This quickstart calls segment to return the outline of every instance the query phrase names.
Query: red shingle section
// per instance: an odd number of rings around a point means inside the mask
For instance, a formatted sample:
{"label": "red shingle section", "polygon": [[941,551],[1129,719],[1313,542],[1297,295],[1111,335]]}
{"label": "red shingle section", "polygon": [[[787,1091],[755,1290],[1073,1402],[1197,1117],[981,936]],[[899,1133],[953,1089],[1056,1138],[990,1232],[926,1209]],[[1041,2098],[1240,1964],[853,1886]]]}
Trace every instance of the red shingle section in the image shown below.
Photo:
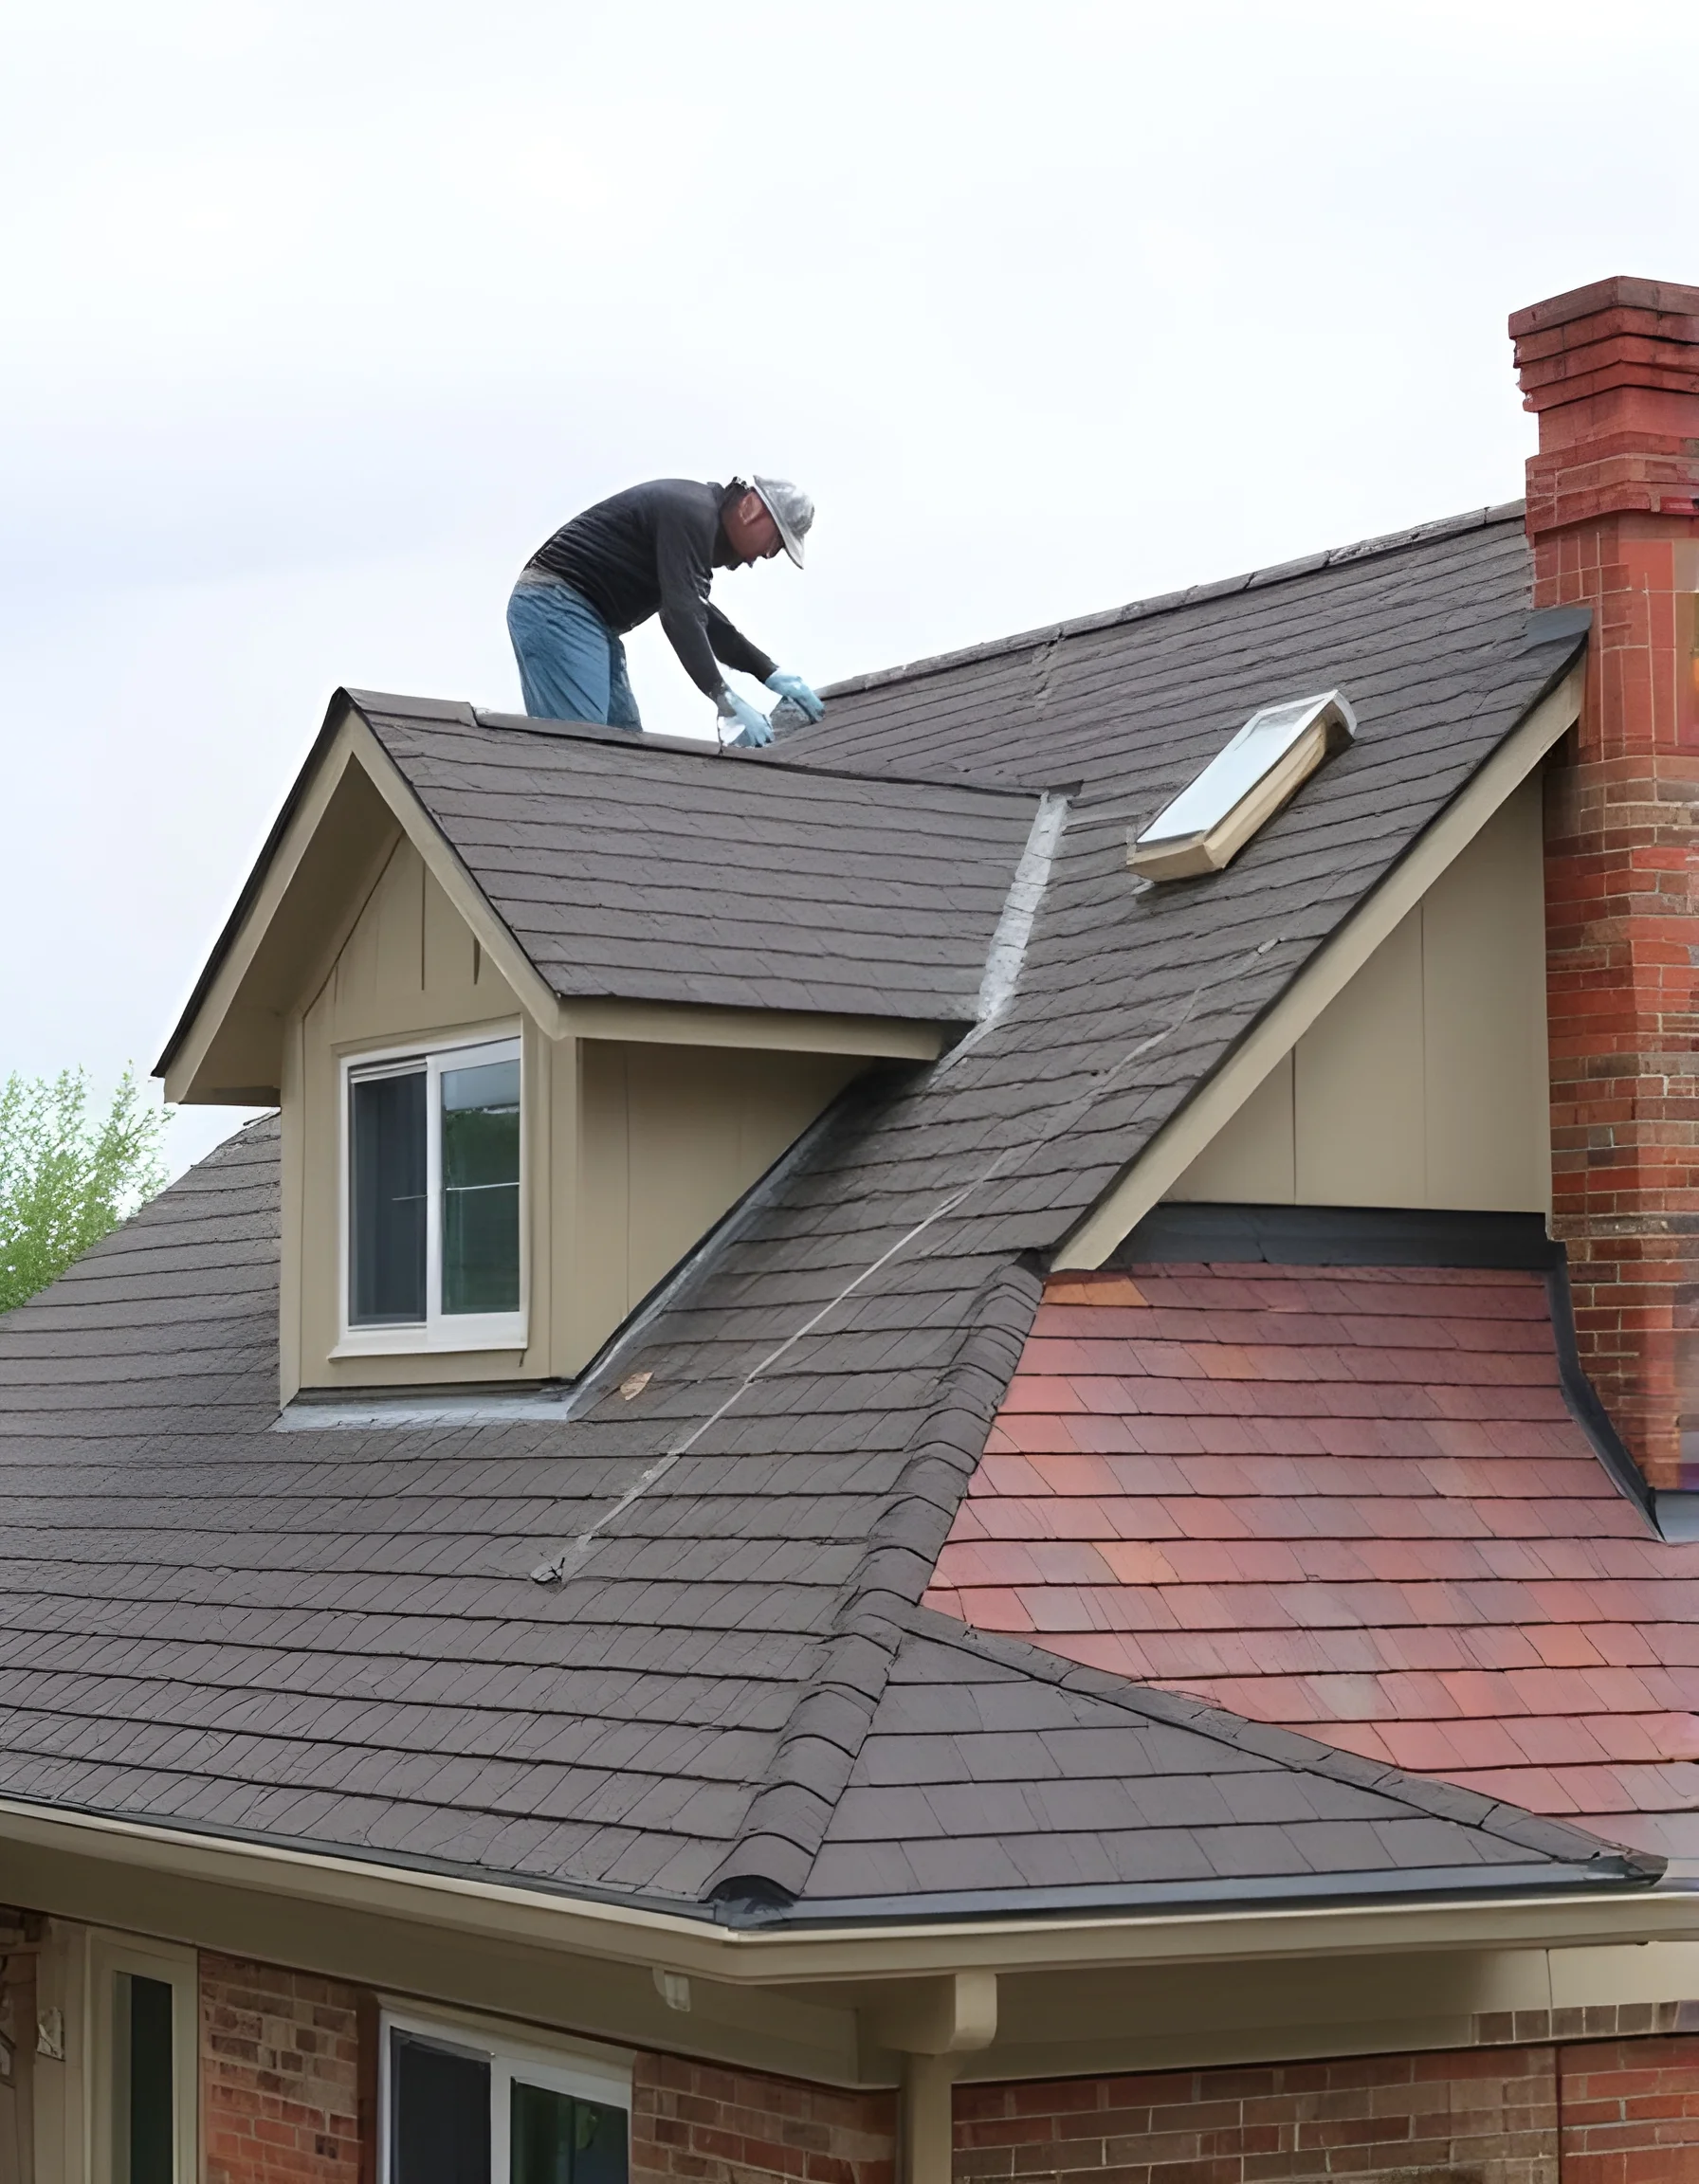
{"label": "red shingle section", "polygon": [[1243,1717],[1288,1725],[1416,1774],[1433,1774],[1660,1853],[1699,1857],[1699,1546],[1660,1543],[1614,1486],[1563,1406],[1543,1283],[1535,1275],[1492,1271],[1194,1265],[1054,1278],[936,1571],[927,1602],[980,1629],[1018,1633],[1089,1665],[1203,1696]]}

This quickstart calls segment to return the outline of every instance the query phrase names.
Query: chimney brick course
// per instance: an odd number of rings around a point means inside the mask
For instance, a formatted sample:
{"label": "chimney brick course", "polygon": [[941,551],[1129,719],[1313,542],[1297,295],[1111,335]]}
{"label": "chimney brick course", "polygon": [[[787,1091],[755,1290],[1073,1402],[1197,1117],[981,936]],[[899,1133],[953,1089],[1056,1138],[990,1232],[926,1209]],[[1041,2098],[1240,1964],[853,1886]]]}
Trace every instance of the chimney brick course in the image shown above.
{"label": "chimney brick course", "polygon": [[1654,1486],[1699,1485],[1699,1446],[1683,1460],[1682,1420],[1699,1411],[1683,1350],[1695,1323],[1699,1114],[1694,985],[1699,951],[1694,856],[1699,778],[1699,289],[1617,277],[1530,307],[1509,321],[1525,405],[1540,417],[1540,448],[1527,464],[1527,528],[1535,560],[1535,606],[1585,605],[1593,610],[1582,721],[1546,780],[1548,1014],[1552,1068],[1554,1231],[1568,1247],[1581,1358],[1617,1429]]}

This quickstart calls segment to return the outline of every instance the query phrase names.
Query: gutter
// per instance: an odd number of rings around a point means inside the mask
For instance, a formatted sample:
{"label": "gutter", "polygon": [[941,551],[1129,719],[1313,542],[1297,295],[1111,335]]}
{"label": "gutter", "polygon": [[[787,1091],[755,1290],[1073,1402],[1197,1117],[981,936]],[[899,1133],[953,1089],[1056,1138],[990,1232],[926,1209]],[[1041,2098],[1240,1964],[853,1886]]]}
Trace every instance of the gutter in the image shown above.
{"label": "gutter", "polygon": [[1260,1901],[1167,1910],[1131,1901],[1016,1911],[1011,1899],[955,1915],[890,1902],[884,1916],[827,1925],[732,1925],[694,1913],[212,1834],[0,1798],[0,1875],[14,1887],[8,1851],[100,1863],[206,1886],[256,1892],[486,1940],[681,1971],[736,1986],[916,1977],[980,1968],[1014,1972],[1309,1956],[1343,1957],[1439,1950],[1612,1945],[1699,1938],[1699,1887],[1670,1880],[1650,1885],[1659,1862],[1629,1858],[1562,1868],[1536,1892],[1470,1874],[1480,1894],[1323,1902],[1314,1880],[1300,1879],[1308,1902]]}

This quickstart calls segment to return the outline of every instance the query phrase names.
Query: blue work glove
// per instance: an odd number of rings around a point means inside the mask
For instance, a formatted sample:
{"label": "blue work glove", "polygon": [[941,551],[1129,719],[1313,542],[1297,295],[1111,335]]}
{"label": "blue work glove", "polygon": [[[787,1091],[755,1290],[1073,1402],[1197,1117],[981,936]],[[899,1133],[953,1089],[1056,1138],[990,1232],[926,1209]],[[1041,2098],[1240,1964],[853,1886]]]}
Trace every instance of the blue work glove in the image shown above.
{"label": "blue work glove", "polygon": [[758,709],[723,685],[715,701],[722,724],[722,738],[724,742],[723,723],[738,721],[741,732],[730,740],[733,747],[757,747],[768,745],[773,741],[773,732],[766,718]]}
{"label": "blue work glove", "polygon": [[823,701],[798,675],[776,668],[766,680],[765,686],[798,708],[812,724],[822,719],[825,708]]}

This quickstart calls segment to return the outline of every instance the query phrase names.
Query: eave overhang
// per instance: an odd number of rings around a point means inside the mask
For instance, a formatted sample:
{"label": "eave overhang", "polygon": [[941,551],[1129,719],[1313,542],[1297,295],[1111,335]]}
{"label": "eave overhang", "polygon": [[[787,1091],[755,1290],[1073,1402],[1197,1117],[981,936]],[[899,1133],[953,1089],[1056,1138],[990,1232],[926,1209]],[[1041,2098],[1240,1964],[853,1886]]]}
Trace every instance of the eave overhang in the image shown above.
{"label": "eave overhang", "polygon": [[1155,1907],[1044,1908],[1041,1891],[1025,1913],[1013,1896],[966,1916],[890,1904],[804,1922],[727,1923],[713,1906],[670,1908],[321,1849],[296,1847],[7,1799],[0,1800],[0,1886],[52,1891],[51,1867],[69,1860],[289,1899],[348,1913],[375,1914],[496,1943],[517,1942],[632,1964],[658,1963],[730,1985],[891,1980],[981,1969],[1022,1972],[1448,1951],[1613,1945],[1699,1938],[1699,1889],[1665,1879],[1662,1860],[1623,1857],[1613,1878],[1588,1867],[1548,1867],[1546,1883],[1494,1887],[1490,1876],[1434,1875],[1432,1892],[1419,1890],[1420,1874],[1398,1876],[1408,1892],[1391,1900],[1322,1901],[1313,1876],[1294,1879],[1295,1900]]}

